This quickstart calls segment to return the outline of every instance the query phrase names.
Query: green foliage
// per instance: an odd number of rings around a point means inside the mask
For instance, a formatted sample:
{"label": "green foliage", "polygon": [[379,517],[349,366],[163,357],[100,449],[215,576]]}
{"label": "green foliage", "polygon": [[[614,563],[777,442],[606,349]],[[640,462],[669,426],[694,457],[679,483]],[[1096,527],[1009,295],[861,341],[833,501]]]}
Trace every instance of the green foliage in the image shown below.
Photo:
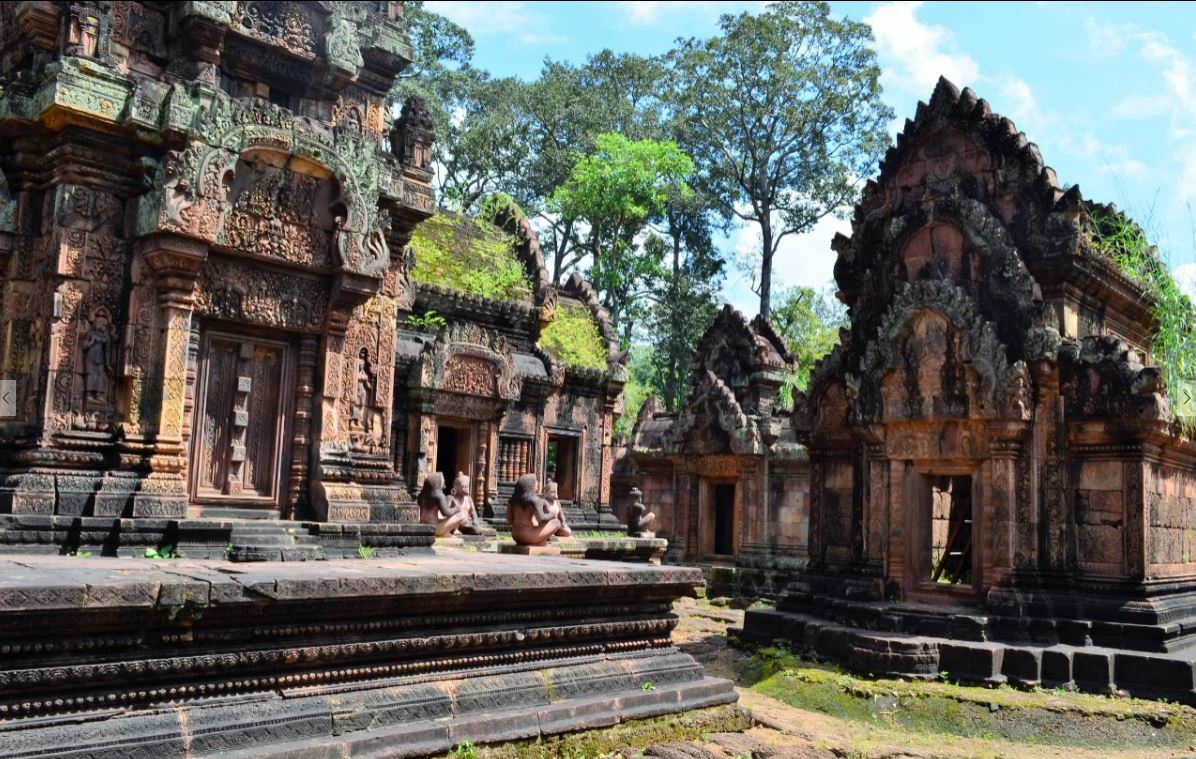
{"label": "green foliage", "polygon": [[359,545],[357,551],[359,558],[364,559],[371,559],[375,557],[376,552],[375,548],[363,545]]}
{"label": "green foliage", "polygon": [[563,216],[580,220],[587,229],[583,245],[590,258],[589,279],[600,292],[613,320],[624,325],[624,339],[629,341],[632,325],[639,314],[637,309],[652,281],[661,275],[661,249],[638,244],[637,239],[647,226],[650,219],[664,215],[671,197],[686,197],[692,193],[686,181],[695,171],[693,161],[672,141],[631,140],[619,133],[612,132],[598,136],[593,153],[578,159],[565,182],[554,191],[550,199],[551,207]]}
{"label": "green foliage", "polygon": [[478,756],[477,751],[471,741],[465,740],[453,750],[452,755],[453,759],[477,759]]}
{"label": "green foliage", "polygon": [[92,556],[92,552],[81,550],[76,550],[67,555],[74,556],[80,558],[86,558]]}
{"label": "green foliage", "polygon": [[581,305],[561,304],[556,309],[552,320],[541,332],[539,344],[544,349],[566,365],[594,369],[606,369],[608,360],[608,352],[606,344],[588,307]]}
{"label": "green foliage", "polygon": [[641,689],[645,691],[650,691],[654,690],[654,686],[652,682],[646,681],[641,684]]}
{"label": "green foliage", "polygon": [[690,125],[681,142],[703,169],[704,184],[727,212],[761,229],[761,249],[758,287],[763,315],[770,314],[772,259],[783,237],[805,231],[827,215],[840,212],[857,198],[856,178],[869,175],[889,141],[888,128],[893,113],[881,100],[880,71],[873,48],[871,31],[866,24],[831,17],[828,4],[820,2],[774,2],[762,14],[723,15],[720,21],[721,35],[707,40],[687,39],[671,55],[672,95],[679,117]]}
{"label": "green foliage", "polygon": [[147,547],[144,552],[144,557],[151,559],[170,559],[177,558],[175,551],[174,546],[169,544],[157,548],[151,547]]}
{"label": "green foliage", "polygon": [[417,282],[443,287],[486,298],[530,303],[532,299],[531,284],[516,251],[514,238],[496,227],[462,215],[441,211],[417,226],[409,244],[415,256],[410,278]]}
{"label": "green foliage", "polygon": [[783,410],[792,410],[795,391],[807,389],[811,369],[816,362],[832,350],[839,340],[839,328],[846,325],[845,308],[828,293],[821,294],[808,287],[794,287],[782,292],[770,320],[796,360],[797,367],[787,374],[780,392],[780,405]]}
{"label": "green foliage", "polygon": [[615,435],[630,435],[642,406],[649,396],[660,391],[656,383],[659,363],[656,359],[654,349],[649,345],[634,345],[629,349],[628,380],[623,389],[623,412],[615,424],[613,431]]}
{"label": "green foliage", "polygon": [[427,310],[422,314],[409,314],[405,321],[406,326],[416,329],[429,330],[435,330],[446,325],[447,323],[446,319],[433,310]]}
{"label": "green foliage", "polygon": [[[1190,299],[1182,291],[1166,263],[1150,243],[1144,231],[1122,212],[1108,213],[1094,209],[1089,215],[1088,234],[1094,250],[1116,262],[1125,275],[1144,289],[1154,302],[1158,327],[1150,347],[1152,363],[1158,366],[1173,396],[1182,383],[1191,383],[1196,375],[1196,312]],[[1196,434],[1196,416],[1190,416],[1192,409],[1178,409],[1177,422],[1186,434]]]}

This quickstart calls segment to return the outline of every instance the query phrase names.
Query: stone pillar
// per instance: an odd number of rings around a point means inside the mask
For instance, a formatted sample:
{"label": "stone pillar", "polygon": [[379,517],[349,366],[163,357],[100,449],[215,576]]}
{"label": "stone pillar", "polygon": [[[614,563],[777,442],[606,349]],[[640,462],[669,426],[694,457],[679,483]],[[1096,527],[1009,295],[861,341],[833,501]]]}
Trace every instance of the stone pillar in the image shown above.
{"label": "stone pillar", "polygon": [[158,401],[156,432],[149,450],[149,474],[141,481],[133,498],[133,516],[162,517],[182,517],[186,515],[187,497],[185,474],[186,464],[183,440],[186,399],[187,370],[195,283],[208,251],[207,243],[161,233],[142,240],[138,246],[138,253],[154,273],[161,329],[157,359],[158,387],[153,389]]}
{"label": "stone pillar", "polygon": [[992,576],[986,579],[992,585],[998,584],[1016,567],[1019,484],[1019,460],[1023,454],[1023,443],[1029,427],[1023,422],[1004,422],[990,426],[991,439],[989,464],[991,471],[991,486],[989,494],[991,515],[991,560]]}
{"label": "stone pillar", "polygon": [[1126,461],[1123,465],[1123,494],[1125,501],[1125,569],[1128,577],[1137,580],[1143,580],[1150,572],[1150,552],[1151,526],[1150,499],[1147,486],[1150,482],[1149,471],[1158,462],[1160,452],[1156,446],[1144,447],[1143,459]]}

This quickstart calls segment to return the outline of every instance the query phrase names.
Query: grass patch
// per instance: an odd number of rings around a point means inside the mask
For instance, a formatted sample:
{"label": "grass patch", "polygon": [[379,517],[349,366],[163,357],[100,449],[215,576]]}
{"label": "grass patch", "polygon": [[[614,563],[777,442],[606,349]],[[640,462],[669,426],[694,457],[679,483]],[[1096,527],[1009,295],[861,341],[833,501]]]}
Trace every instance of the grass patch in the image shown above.
{"label": "grass patch", "polygon": [[1196,737],[1196,710],[1178,705],[1128,698],[1114,698],[1075,693],[1060,694],[1043,690],[1023,691],[1004,686],[997,688],[970,687],[939,681],[911,681],[861,678],[834,666],[804,658],[783,649],[760,649],[749,662],[747,672],[751,690],[794,707],[883,729],[932,736],[936,735],[1047,746],[1132,749],[1188,748]]}
{"label": "grass patch", "polygon": [[[675,741],[696,740],[709,733],[742,731],[751,727],[751,721],[734,704],[695,710],[684,713],[640,720],[632,720],[607,728],[539,738],[534,740],[504,743],[487,746],[471,746],[477,759],[596,759],[618,751],[628,751]],[[456,759],[456,755],[450,753],[445,759]]]}
{"label": "grass patch", "polygon": [[566,365],[594,369],[605,369],[607,365],[607,346],[588,307],[581,305],[562,304],[557,307],[552,321],[541,331],[540,346]]}
{"label": "grass patch", "polygon": [[410,241],[414,257],[411,277],[414,282],[446,288],[489,299],[530,303],[533,299],[530,279],[517,255],[515,238],[491,223],[448,211],[441,210],[417,226]]}

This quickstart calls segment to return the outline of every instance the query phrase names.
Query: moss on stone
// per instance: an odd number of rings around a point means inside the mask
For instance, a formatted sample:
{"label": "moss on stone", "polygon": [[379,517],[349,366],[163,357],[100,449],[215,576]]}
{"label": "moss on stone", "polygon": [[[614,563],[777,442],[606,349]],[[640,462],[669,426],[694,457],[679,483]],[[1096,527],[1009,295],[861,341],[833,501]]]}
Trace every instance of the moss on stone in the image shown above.
{"label": "moss on stone", "polygon": [[566,365],[594,369],[605,369],[607,365],[607,348],[590,310],[584,305],[561,304],[556,308],[553,320],[541,331],[540,346]]}
{"label": "moss on stone", "polygon": [[[473,751],[477,759],[594,759],[618,751],[633,750],[675,741],[697,740],[703,735],[719,732],[736,732],[748,729],[753,722],[734,705],[726,705],[642,720],[631,720],[606,728],[485,746],[475,745]],[[450,752],[445,759],[458,759],[458,755]]]}
{"label": "moss on stone", "polygon": [[528,275],[517,255],[515,238],[493,225],[470,217],[442,210],[417,226],[409,243],[415,257],[411,273],[413,281],[490,299],[532,303],[532,286]]}
{"label": "moss on stone", "polygon": [[750,665],[760,679],[751,686],[751,690],[795,707],[885,729],[927,735],[943,735],[1018,743],[1027,742],[1063,747],[1090,747],[1115,746],[1121,749],[1156,749],[1188,747],[1196,736],[1196,712],[1187,707],[1129,698],[1110,698],[1090,694],[964,686],[942,681],[905,681],[857,677],[834,666],[809,661],[776,649],[764,649],[757,653]]}

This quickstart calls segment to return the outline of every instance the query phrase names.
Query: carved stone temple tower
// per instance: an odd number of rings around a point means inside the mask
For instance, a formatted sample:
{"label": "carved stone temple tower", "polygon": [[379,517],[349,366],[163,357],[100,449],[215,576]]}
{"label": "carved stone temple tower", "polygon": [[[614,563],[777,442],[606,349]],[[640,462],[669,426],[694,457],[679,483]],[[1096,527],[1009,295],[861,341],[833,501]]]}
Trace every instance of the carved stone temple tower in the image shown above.
{"label": "carved stone temple tower", "polygon": [[1195,701],[1193,620],[1196,616],[1196,444],[1177,424],[1158,368],[1150,366],[1155,300],[1103,251],[1104,218],[1116,213],[1060,186],[1033,143],[972,93],[943,81],[905,126],[855,210],[850,237],[837,237],[835,276],[851,322],[839,346],[812,371],[808,395],[799,402],[793,423],[810,454],[809,561],[774,610],[749,612],[744,632],[759,641],[781,637],[804,642],[863,671],[936,676],[940,671],[973,680],[1070,683],[1101,692],[1115,687]]}
{"label": "carved stone temple tower", "polygon": [[429,118],[415,98],[393,120],[387,94],[412,55],[399,2],[114,2],[25,2],[0,4],[0,336],[0,378],[16,381],[17,413],[0,419],[0,514],[100,517],[268,516],[348,522],[416,522],[418,517],[390,450],[396,326],[406,274],[403,251],[414,225],[431,214]]}

